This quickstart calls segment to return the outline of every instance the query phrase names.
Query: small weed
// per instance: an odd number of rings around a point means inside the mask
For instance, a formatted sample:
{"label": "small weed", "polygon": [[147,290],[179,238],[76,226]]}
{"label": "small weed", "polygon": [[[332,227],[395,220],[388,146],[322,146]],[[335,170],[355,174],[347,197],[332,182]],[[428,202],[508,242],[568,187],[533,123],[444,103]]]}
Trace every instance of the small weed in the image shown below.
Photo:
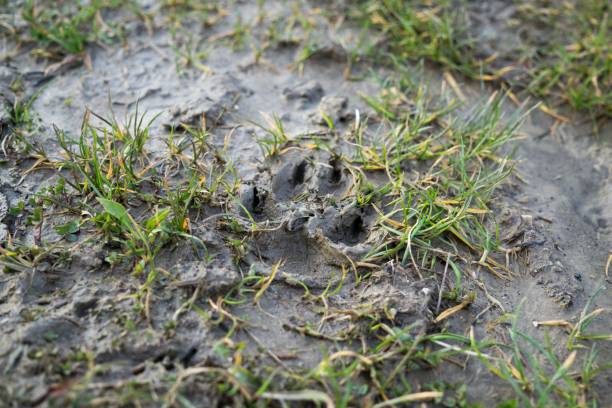
{"label": "small weed", "polygon": [[275,115],[271,117],[262,113],[263,117],[266,122],[266,125],[262,125],[255,123],[254,124],[265,132],[266,136],[258,139],[257,141],[264,154],[265,157],[270,157],[279,154],[284,146],[289,140],[282,123],[279,117]]}
{"label": "small weed", "polygon": [[5,247],[0,246],[0,266],[2,266],[2,272],[10,274],[13,273],[23,272],[34,273],[37,269],[50,270],[57,269],[67,266],[70,261],[70,257],[67,252],[56,246],[41,247],[39,246],[26,246],[19,244],[15,244]]}
{"label": "small weed", "polygon": [[48,162],[44,148],[38,143],[33,141],[32,134],[38,130],[35,113],[33,113],[32,106],[41,91],[26,99],[15,99],[10,113],[11,115],[10,131],[3,140],[0,147],[5,154],[10,150],[18,153],[21,158],[25,157],[38,159],[41,162]]}
{"label": "small weed", "polygon": [[210,68],[203,63],[205,61],[210,51],[210,47],[203,47],[200,40],[196,40],[192,34],[179,27],[179,28],[171,30],[172,34],[173,42],[172,48],[175,54],[176,68],[177,72],[179,75],[183,73],[184,69],[192,67],[197,69],[205,74],[209,74],[212,72]]}

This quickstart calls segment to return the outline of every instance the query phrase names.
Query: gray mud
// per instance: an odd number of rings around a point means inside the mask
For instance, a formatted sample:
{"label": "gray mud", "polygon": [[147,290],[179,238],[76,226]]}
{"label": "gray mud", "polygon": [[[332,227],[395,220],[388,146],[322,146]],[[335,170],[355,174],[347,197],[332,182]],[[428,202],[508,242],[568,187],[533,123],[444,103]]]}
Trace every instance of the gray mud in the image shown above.
{"label": "gray mud", "polygon": [[[296,44],[281,44],[268,48],[258,63],[249,49],[232,50],[222,42],[215,43],[205,61],[208,73],[190,67],[177,73],[170,34],[160,28],[150,34],[133,23],[125,46],[90,47],[91,68],[81,65],[46,74],[47,61],[33,58],[26,48],[2,63],[2,90],[19,79],[24,84],[21,96],[38,94],[32,106],[39,131],[31,135],[52,159],[61,155],[54,130],[55,126],[76,137],[87,108],[102,116],[126,117],[137,109],[151,117],[157,115],[146,150],[152,158],[163,158],[170,128],[206,126],[210,134],[208,143],[216,149],[225,149],[240,178],[239,195],[230,208],[207,208],[191,220],[193,233],[205,244],[206,253],[184,242],[168,247],[158,256],[163,273],[150,301],[150,322],[139,316],[133,294],[141,283],[125,265],[111,268],[105,259],[109,246],[91,231],[83,230],[69,246],[53,228],[71,219],[65,214],[47,218],[39,231],[27,224],[25,216],[9,214],[9,209],[29,200],[42,187],[54,184],[56,175],[46,170],[24,173],[35,161],[0,155],[0,240],[57,244],[37,267],[0,274],[0,406],[60,406],[71,381],[90,375],[87,398],[102,404],[129,383],[162,393],[168,390],[165,381],[187,367],[228,365],[219,352],[221,341],[233,327],[229,318],[219,323],[223,307],[248,324],[232,341],[246,343],[245,353],[263,364],[277,364],[290,369],[313,369],[327,351],[362,347],[354,338],[364,338],[368,319],[381,318],[422,333],[433,327],[439,288],[437,279],[419,277],[416,270],[392,264],[368,272],[368,280],[361,284],[348,266],[371,251],[374,211],[347,200],[352,176],[332,154],[304,149],[296,142],[281,156],[265,159],[256,139],[264,137],[262,112],[281,118],[287,134],[314,139],[326,134],[325,111],[337,126],[337,135],[323,141],[339,154],[350,150],[342,135],[354,125],[356,109],[362,118],[374,115],[361,96],[377,93],[386,70],[356,65],[352,68],[359,80],[346,80],[347,57],[340,41],[348,42],[346,32],[339,33],[323,19],[316,33],[329,42],[299,68],[294,64],[302,49]],[[520,328],[542,340],[546,332],[531,322],[556,319],[575,320],[597,288],[604,287],[592,307],[612,307],[610,283],[603,274],[612,245],[611,126],[605,125],[595,135],[590,124],[556,126],[551,133],[552,118],[533,110],[521,130],[522,138],[514,142],[517,174],[497,190],[492,209],[501,228],[503,246],[513,249],[508,257],[512,280],[500,280],[475,264],[466,268],[502,304],[490,308],[483,292],[471,306],[439,325],[467,334],[470,322],[480,337],[487,335],[487,325],[506,312],[521,311]],[[424,379],[467,383],[469,400],[496,401],[509,393],[476,362],[468,362],[465,368],[421,368]],[[220,296],[230,292],[238,300],[240,281],[254,274],[268,276],[279,261],[281,268],[259,303],[215,304]],[[226,210],[267,225],[267,230],[254,233],[241,249],[228,243],[237,235],[218,226],[214,216]],[[195,381],[185,384],[185,395],[198,406],[224,406],[224,398],[208,383]],[[320,306],[304,295],[303,284],[315,295],[341,286],[329,299],[330,320],[321,324]],[[192,34],[210,39],[233,28],[232,15],[209,28],[194,24]],[[602,406],[611,403],[612,380],[605,376],[595,388]],[[471,101],[491,93],[488,88],[468,83],[460,84]],[[256,18],[256,1],[235,3],[244,21]],[[433,90],[445,83],[441,71],[426,68]],[[272,15],[290,13],[284,2],[265,2]],[[607,311],[597,324],[602,332],[611,327],[612,317]],[[555,347],[561,348],[561,328],[550,328]],[[598,349],[604,361],[612,361],[612,347]]]}

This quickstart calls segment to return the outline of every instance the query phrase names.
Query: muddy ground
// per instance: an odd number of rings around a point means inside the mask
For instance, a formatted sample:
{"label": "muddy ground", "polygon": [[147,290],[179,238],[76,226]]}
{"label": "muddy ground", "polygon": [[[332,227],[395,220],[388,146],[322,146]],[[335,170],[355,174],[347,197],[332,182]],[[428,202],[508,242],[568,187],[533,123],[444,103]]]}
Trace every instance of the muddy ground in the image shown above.
{"label": "muddy ground", "polygon": [[[359,57],[361,30],[334,17],[323,2],[264,2],[263,11],[254,0],[223,4],[229,15],[210,13],[211,25],[185,18],[182,31],[174,36],[168,29],[167,11],[153,2],[142,6],[154,15],[148,22],[125,16],[126,42],[107,45],[89,44],[86,61],[50,61],[32,54],[33,44],[15,48],[15,38],[5,35],[0,80],[4,104],[34,95],[31,111],[35,125],[27,139],[34,147],[24,154],[10,144],[10,117],[4,118],[0,173],[0,236],[6,249],[17,243],[42,249],[18,267],[6,267],[0,277],[0,406],[64,406],[70,401],[78,405],[216,406],[276,403],[273,394],[249,401],[225,372],[243,363],[252,372],[268,367],[264,379],[273,372],[309,373],[339,350],[359,352],[367,348],[367,319],[380,319],[419,333],[444,332],[508,342],[507,324],[499,318],[517,312],[519,329],[544,343],[547,337],[564,361],[568,334],[564,326],[534,327],[533,321],[577,321],[591,298],[590,310],[606,308],[588,330],[608,334],[612,326],[610,282],[605,272],[612,247],[612,128],[608,120],[594,124],[588,116],[567,110],[568,121],[560,121],[539,109],[531,110],[505,151],[514,151],[515,171],[492,194],[489,217],[498,221],[501,237],[519,248],[507,256],[499,252],[494,255],[505,267],[493,273],[477,262],[479,255],[459,246],[465,293],[475,292],[475,300],[445,320],[435,321],[440,312],[462,303],[440,296],[440,288],[455,281],[442,257],[432,268],[394,261],[361,262],[375,241],[376,210],[359,206],[350,198],[353,175],[336,155],[352,155],[351,133],[363,122],[374,139],[389,126],[363,97],[380,94],[396,71]],[[29,222],[36,206],[32,198],[45,187],[56,185],[60,173],[51,163],[64,157],[55,128],[78,138],[87,109],[103,117],[130,118],[137,110],[153,120],[145,149],[150,163],[177,185],[183,176],[181,166],[167,162],[170,130],[184,138],[181,124],[207,129],[209,151],[200,160],[214,163],[216,150],[236,169],[228,175],[236,196],[216,196],[190,211],[189,230],[204,246],[187,239],[166,244],[156,256],[156,267],[162,270],[144,302],[144,313],[136,296],[145,278],[133,275],[134,260],[109,265],[108,256],[117,246],[88,223],[69,233],[59,233],[56,227],[89,217],[84,211],[70,212],[56,203],[44,203],[44,218]],[[460,354],[452,359],[406,368],[404,382],[411,384],[410,392],[440,390],[445,397],[423,403],[429,406],[469,403],[494,404],[513,398],[513,388],[494,376],[475,356]],[[456,77],[457,85],[438,66],[414,63],[414,81],[426,83],[437,101],[463,100],[462,112],[484,102],[499,88]],[[262,44],[272,24],[282,31],[296,10],[315,27],[307,33],[297,25],[285,38],[269,44],[258,58],[250,45],[233,45],[237,19],[251,27],[247,44]],[[278,116],[290,140],[279,154],[267,158],[257,140],[265,137],[266,117]],[[612,405],[612,380],[606,371],[595,380],[587,395],[601,406]],[[367,376],[357,376],[352,387],[365,390],[353,393],[346,406],[370,406],[382,399],[373,396]],[[200,66],[185,64],[175,49],[194,39],[207,53]],[[273,377],[271,391],[298,390],[290,376]],[[599,365],[612,361],[610,343],[597,342]],[[126,203],[134,214],[147,216],[154,211],[141,201]],[[252,276],[272,277],[249,292],[239,291]],[[502,105],[507,118],[519,108],[509,99]],[[302,63],[305,42],[318,46]],[[238,226],[223,222],[225,213],[234,215]],[[495,22],[488,14],[497,11],[482,9],[482,19]],[[310,149],[312,143],[324,143],[329,149]],[[47,159],[38,161],[37,148],[43,148]],[[405,389],[389,392],[389,398],[406,393]],[[247,232],[253,222],[260,226],[256,233]],[[319,388],[332,396],[335,391],[325,386]]]}

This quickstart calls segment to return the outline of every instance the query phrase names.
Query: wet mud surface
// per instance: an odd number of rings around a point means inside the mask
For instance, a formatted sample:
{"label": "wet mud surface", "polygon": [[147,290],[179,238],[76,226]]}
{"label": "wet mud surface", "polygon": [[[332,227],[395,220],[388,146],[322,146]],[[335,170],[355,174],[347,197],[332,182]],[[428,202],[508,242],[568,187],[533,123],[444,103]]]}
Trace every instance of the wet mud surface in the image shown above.
{"label": "wet mud surface", "polygon": [[[77,137],[87,108],[103,117],[127,117],[137,110],[154,119],[146,149],[151,162],[163,162],[170,133],[178,135],[195,128],[208,129],[207,144],[235,166],[236,196],[219,206],[203,204],[190,218],[190,231],[203,245],[182,241],[164,247],[156,257],[160,274],[146,301],[146,319],[133,296],[143,282],[125,263],[112,268],[107,258],[112,245],[92,228],[83,227],[69,243],[57,229],[75,217],[50,205],[42,223],[30,224],[25,213],[9,211],[34,198],[41,188],[54,185],[58,176],[50,169],[29,170],[37,160],[0,152],[0,242],[17,241],[48,248],[35,267],[7,268],[0,276],[0,392],[2,406],[58,406],[76,394],[101,405],[129,405],[129,386],[149,390],[157,399],[150,406],[159,406],[175,379],[191,367],[228,368],[229,350],[242,341],[251,365],[268,365],[294,371],[315,369],[323,357],[344,349],[361,350],[369,341],[369,321],[380,320],[409,330],[416,336],[440,327],[466,335],[472,326],[478,338],[508,336],[492,324],[506,313],[520,311],[519,327],[542,341],[548,333],[556,350],[564,347],[563,327],[535,328],[533,321],[576,320],[595,292],[592,308],[611,308],[610,283],[604,273],[612,245],[612,128],[607,122],[595,133],[590,123],[560,123],[537,109],[530,113],[512,146],[517,170],[494,193],[491,206],[503,252],[495,254],[501,278],[477,263],[479,254],[471,254],[463,269],[471,277],[464,290],[478,293],[471,305],[439,323],[435,316],[458,303],[443,299],[439,291],[455,281],[443,254],[430,274],[417,265],[368,261],[378,240],[377,209],[354,201],[355,175],[339,157],[355,151],[347,135],[366,117],[372,134],[385,126],[363,97],[381,92],[380,78],[393,74],[386,68],[354,64],[348,80],[346,51],[337,44],[351,36],[322,19],[316,33],[324,41],[318,52],[302,64],[295,64],[302,50],[298,44],[278,44],[267,49],[257,62],[250,50],[233,50],[220,40],[207,54],[205,70],[176,68],[171,35],[160,29],[150,33],[135,23],[124,46],[88,48],[92,66],[77,64],[48,73],[49,62],[31,57],[26,48],[1,65],[2,90],[19,80],[22,85],[21,95],[36,95],[32,105],[38,130],[31,134],[33,144],[43,146],[49,159],[63,157],[54,127]],[[418,367],[413,392],[427,382],[466,383],[470,401],[499,401],[510,392],[475,360],[463,366]],[[197,406],[224,406],[225,397],[213,384],[185,376],[181,393]],[[259,140],[270,136],[265,130],[277,117],[289,138],[280,154],[267,158]],[[242,301],[244,280],[256,275],[270,280],[258,302]],[[209,28],[193,24],[194,35],[215,39],[234,27],[232,15]],[[464,80],[460,85],[470,105],[493,93],[491,89]],[[602,407],[610,403],[611,377],[603,375],[593,388]],[[434,90],[449,89],[441,70],[431,66],[426,73]],[[246,21],[257,16],[256,2],[239,2],[240,13]],[[612,317],[607,310],[593,326],[600,332],[610,331]],[[280,18],[290,10],[282,1],[269,3],[269,13]],[[612,348],[608,344],[598,348],[601,361],[612,361]],[[69,387],[86,377],[87,385],[75,392]],[[236,226],[223,222],[225,213],[234,214]],[[163,163],[158,172],[172,175],[173,168]],[[240,236],[254,222],[263,227]],[[219,299],[229,293],[235,303],[220,303]],[[321,18],[306,2],[302,5],[317,19]],[[510,113],[517,108],[508,100],[503,107]],[[328,121],[335,123],[335,132],[328,132]],[[326,292],[325,305],[315,298]],[[201,158],[203,162],[215,160],[212,154]]]}

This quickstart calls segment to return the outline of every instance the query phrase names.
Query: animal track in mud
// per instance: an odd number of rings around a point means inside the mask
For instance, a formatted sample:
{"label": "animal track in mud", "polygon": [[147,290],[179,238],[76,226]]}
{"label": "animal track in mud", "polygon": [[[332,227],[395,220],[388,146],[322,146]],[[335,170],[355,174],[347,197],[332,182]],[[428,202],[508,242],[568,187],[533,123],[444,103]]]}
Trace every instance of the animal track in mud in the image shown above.
{"label": "animal track in mud", "polygon": [[321,164],[317,173],[318,188],[318,192],[323,195],[327,194],[331,194],[339,196],[345,193],[348,182],[345,171],[340,159],[336,157],[333,157],[328,160],[327,164]]}
{"label": "animal track in mud", "polygon": [[304,183],[306,174],[307,163],[304,159],[303,161],[293,168],[292,175],[290,180],[291,184],[295,187]]}
{"label": "animal track in mud", "polygon": [[348,245],[355,245],[365,240],[368,234],[368,226],[369,222],[366,218],[366,210],[355,206],[350,206],[340,210],[332,207],[327,209],[318,221],[316,227],[320,228],[325,236],[335,243],[340,243]]}
{"label": "animal track in mud", "polygon": [[328,180],[330,184],[335,185],[339,184],[342,180],[343,175],[342,174],[342,169],[339,164],[339,160],[334,158],[330,162],[331,169],[329,169],[328,174]]}
{"label": "animal track in mud", "polygon": [[349,180],[341,160],[335,156],[313,153],[309,155],[290,153],[279,159],[275,159],[270,165],[271,175],[254,186],[246,189],[241,196],[242,204],[248,211],[253,211],[257,220],[282,221],[282,226],[271,231],[257,234],[253,242],[258,258],[268,264],[284,260],[286,268],[296,277],[314,287],[324,287],[331,278],[337,275],[341,265],[347,262],[347,257],[357,258],[368,252],[369,247],[365,244],[373,218],[371,210],[359,207],[343,198],[349,186]]}
{"label": "animal track in mud", "polygon": [[259,218],[264,211],[266,206],[268,193],[264,189],[256,185],[251,187],[247,187],[242,191],[241,196],[241,205],[244,207],[241,212],[244,213],[244,209],[251,215]]}
{"label": "animal track in mud", "polygon": [[335,157],[322,157],[321,160],[311,156],[298,156],[293,157],[274,174],[272,178],[272,190],[276,199],[280,201],[285,201],[293,198],[302,193],[311,191],[319,196],[324,196],[330,194],[338,198],[344,194],[348,185],[348,181],[345,175],[345,170],[339,159]]}
{"label": "animal track in mud", "polygon": [[306,81],[308,82],[301,83],[291,88],[284,88],[283,93],[284,97],[289,101],[297,101],[301,110],[318,101],[323,97],[324,91],[321,85],[315,81]]}
{"label": "animal track in mud", "polygon": [[276,199],[281,200],[288,200],[304,191],[305,187],[305,182],[310,180],[311,174],[311,167],[305,158],[298,161],[297,163],[291,162],[282,167],[278,173],[273,177],[272,188]]}

